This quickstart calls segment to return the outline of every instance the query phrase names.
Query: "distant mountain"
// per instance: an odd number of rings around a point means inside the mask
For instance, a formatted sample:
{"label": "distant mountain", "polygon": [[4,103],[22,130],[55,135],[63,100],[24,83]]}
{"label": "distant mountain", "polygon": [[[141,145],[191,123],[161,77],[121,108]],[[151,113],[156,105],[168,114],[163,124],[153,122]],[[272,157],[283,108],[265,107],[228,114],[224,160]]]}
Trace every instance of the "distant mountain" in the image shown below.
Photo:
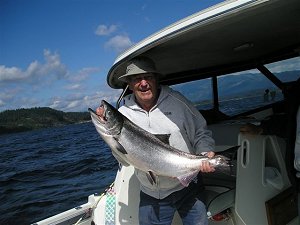
{"label": "distant mountain", "polygon": [[[230,96],[237,96],[243,93],[249,92],[254,93],[261,92],[266,89],[270,89],[271,90],[277,88],[274,84],[263,75],[258,73],[246,73],[248,74],[234,75],[230,75],[219,77],[218,84],[219,96],[223,97]],[[194,102],[201,101],[206,99],[210,99],[212,95],[211,81],[208,79],[197,81],[185,84],[176,85],[175,89],[178,90],[188,98]],[[295,80],[300,77],[300,70],[296,71],[291,71],[276,73],[275,74],[281,81],[286,82]],[[193,92],[190,91],[193,90]]]}
{"label": "distant mountain", "polygon": [[90,114],[87,112],[66,112],[55,110],[51,108],[45,107],[38,107],[40,108],[21,109],[11,110],[7,110],[0,113],[0,134],[25,131],[37,129],[42,128],[59,126],[76,123],[84,122],[90,120]]}

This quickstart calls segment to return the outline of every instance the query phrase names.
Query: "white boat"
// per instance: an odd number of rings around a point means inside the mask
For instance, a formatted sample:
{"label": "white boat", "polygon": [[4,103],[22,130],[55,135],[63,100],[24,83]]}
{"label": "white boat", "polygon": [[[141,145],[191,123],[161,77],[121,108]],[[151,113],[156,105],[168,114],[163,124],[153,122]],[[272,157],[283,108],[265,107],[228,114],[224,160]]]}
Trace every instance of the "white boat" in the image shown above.
{"label": "white boat", "polygon": [[[168,85],[187,85],[209,80],[211,84],[204,86],[212,90],[211,99],[212,110],[201,111],[209,123],[209,127],[213,132],[213,136],[216,142],[216,151],[232,146],[240,145],[236,160],[236,176],[232,177],[212,176],[206,176],[205,180],[207,199],[206,203],[208,212],[209,224],[228,225],[281,225],[286,224],[293,225],[298,224],[298,219],[295,186],[295,178],[293,174],[293,150],[287,146],[286,140],[275,135],[247,135],[239,132],[240,126],[248,121],[258,123],[264,118],[273,114],[280,105],[285,101],[285,97],[279,92],[294,82],[285,82],[278,78],[268,67],[276,62],[280,63],[289,59],[294,60],[299,63],[300,41],[300,0],[233,0],[224,2],[204,10],[167,27],[143,40],[119,56],[108,73],[107,82],[113,88],[121,88],[125,90],[120,97],[120,101],[127,91],[123,84],[118,81],[118,77],[125,73],[126,63],[135,56],[144,55],[153,59],[161,73],[165,74],[161,82]],[[88,197],[88,203],[35,223],[39,225],[52,224],[79,224],[83,225],[92,224],[138,224],[139,184],[133,172],[134,168],[130,166],[120,168],[112,185],[101,195],[92,195]],[[257,75],[274,84],[274,88],[281,97],[263,104],[253,105],[251,109],[234,116],[224,116],[223,112],[208,118],[209,112],[220,112],[225,101],[222,97],[222,81],[233,78],[227,74],[239,74],[241,81],[249,77],[242,74],[250,70],[257,70]],[[179,216],[175,215],[173,224],[182,224]],[[196,91],[195,85],[191,85],[190,92]],[[195,94],[201,97],[201,92]]]}

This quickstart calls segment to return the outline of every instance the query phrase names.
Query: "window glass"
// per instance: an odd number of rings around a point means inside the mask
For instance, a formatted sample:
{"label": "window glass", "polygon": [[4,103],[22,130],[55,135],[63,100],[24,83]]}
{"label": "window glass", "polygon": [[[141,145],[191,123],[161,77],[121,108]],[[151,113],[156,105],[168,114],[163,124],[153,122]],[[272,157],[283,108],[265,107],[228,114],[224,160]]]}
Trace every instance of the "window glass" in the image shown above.
{"label": "window glass", "polygon": [[205,110],[213,108],[212,91],[212,89],[211,78],[195,81],[179,84],[171,86],[172,88],[173,89],[178,91],[182,94],[188,99],[192,102],[193,102],[197,109],[201,110]]}
{"label": "window glass", "polygon": [[287,82],[294,81],[300,78],[300,57],[296,57],[291,59],[280,61],[278,62],[265,65],[277,78],[283,82]]}
{"label": "window glass", "polygon": [[238,73],[218,77],[219,103],[219,107],[220,111],[226,114],[231,116],[235,115],[266,105],[279,101],[283,99],[283,95],[281,90],[276,86],[267,78],[257,70],[251,70]]}
{"label": "window glass", "polygon": [[[217,78],[218,84],[219,110],[229,116],[239,115],[238,114],[283,100],[283,96],[282,91],[257,69],[250,70],[221,76]],[[193,103],[200,110],[213,109],[213,95],[211,78],[195,81],[174,85],[171,88],[180,92]],[[283,82],[296,81],[300,76],[300,57],[265,65],[265,67],[269,70],[279,79]]]}

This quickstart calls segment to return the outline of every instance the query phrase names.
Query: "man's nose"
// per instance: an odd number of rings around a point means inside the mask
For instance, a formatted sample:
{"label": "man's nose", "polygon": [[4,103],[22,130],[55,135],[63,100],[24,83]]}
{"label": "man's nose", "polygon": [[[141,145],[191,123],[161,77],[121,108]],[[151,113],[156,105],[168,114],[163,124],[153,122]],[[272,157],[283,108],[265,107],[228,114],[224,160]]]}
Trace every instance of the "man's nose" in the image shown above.
{"label": "man's nose", "polygon": [[148,81],[144,78],[142,78],[140,82],[141,85],[144,86],[148,85]]}

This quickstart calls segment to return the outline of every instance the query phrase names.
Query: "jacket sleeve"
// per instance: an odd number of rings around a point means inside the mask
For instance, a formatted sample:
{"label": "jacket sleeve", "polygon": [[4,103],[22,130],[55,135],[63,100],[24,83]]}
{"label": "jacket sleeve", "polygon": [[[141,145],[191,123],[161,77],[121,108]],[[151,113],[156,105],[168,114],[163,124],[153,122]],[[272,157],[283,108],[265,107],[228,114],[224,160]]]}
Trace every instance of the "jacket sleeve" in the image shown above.
{"label": "jacket sleeve", "polygon": [[206,121],[202,115],[191,102],[182,95],[180,93],[176,93],[176,98],[183,104],[184,110],[183,108],[184,116],[184,129],[191,145],[193,147],[194,151],[195,154],[199,154],[203,152],[214,151],[215,145],[215,143],[212,137],[212,133],[211,131],[207,129],[207,125]]}
{"label": "jacket sleeve", "polygon": [[190,141],[195,151],[195,154],[199,154],[203,152],[214,151],[215,145],[215,143],[212,137],[212,133],[211,131],[207,129],[207,125],[206,121],[199,111],[193,106],[191,105],[187,111],[187,117],[186,115],[187,121],[186,126],[185,128]]}

